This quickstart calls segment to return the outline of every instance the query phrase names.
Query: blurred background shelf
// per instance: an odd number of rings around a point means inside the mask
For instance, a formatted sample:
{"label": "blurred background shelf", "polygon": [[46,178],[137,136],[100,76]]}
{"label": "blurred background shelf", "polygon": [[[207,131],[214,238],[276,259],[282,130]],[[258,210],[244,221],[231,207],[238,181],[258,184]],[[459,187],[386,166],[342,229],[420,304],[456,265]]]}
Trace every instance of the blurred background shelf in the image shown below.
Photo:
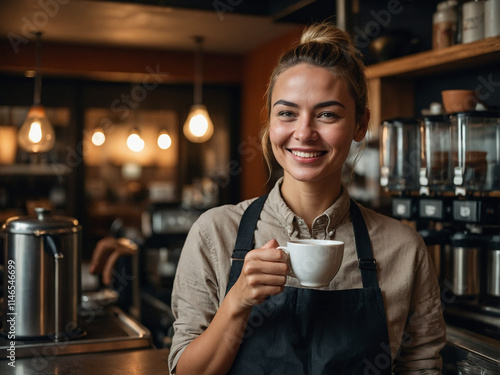
{"label": "blurred background shelf", "polygon": [[59,163],[45,164],[16,164],[6,165],[0,166],[0,175],[19,176],[61,176],[69,174],[73,170],[66,165]]}

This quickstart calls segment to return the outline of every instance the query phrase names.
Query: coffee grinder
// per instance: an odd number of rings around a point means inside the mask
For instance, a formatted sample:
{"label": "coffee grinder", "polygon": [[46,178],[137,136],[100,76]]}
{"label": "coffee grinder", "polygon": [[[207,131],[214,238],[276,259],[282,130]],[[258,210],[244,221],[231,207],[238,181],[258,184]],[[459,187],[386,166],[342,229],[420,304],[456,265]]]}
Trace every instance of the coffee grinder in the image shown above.
{"label": "coffee grinder", "polygon": [[[435,220],[443,220],[448,211],[443,208],[444,205],[437,192],[444,190],[443,185],[451,192],[452,188],[451,159],[448,155],[451,143],[450,122],[444,116],[437,116],[431,119],[405,118],[398,118],[387,120],[382,123],[382,129],[380,141],[381,185],[391,195],[392,217],[405,221],[419,230],[428,248],[437,274],[441,275],[441,247],[448,242],[449,236],[447,232],[436,229]],[[446,165],[446,169],[442,170],[442,165]]]}
{"label": "coffee grinder", "polygon": [[[450,116],[455,140],[456,149],[453,153],[453,181],[455,188],[455,197],[452,208],[454,226],[461,229],[452,236],[452,249],[460,249],[455,252],[465,249],[475,249],[468,252],[466,256],[470,260],[469,265],[477,261],[479,272],[476,278],[476,270],[469,276],[463,275],[461,283],[456,280],[452,283],[455,293],[459,296],[465,295],[474,297],[479,305],[490,299],[487,292],[488,249],[491,245],[495,247],[494,236],[500,234],[500,113],[483,111],[455,113]],[[457,277],[461,273],[457,270],[452,277]],[[467,285],[476,283],[478,286]]]}
{"label": "coffee grinder", "polygon": [[448,115],[435,115],[423,118],[420,123],[420,134],[422,147],[421,158],[421,165],[419,173],[419,191],[417,227],[426,244],[433,261],[440,283],[443,279],[443,271],[445,266],[442,262],[443,254],[448,249],[450,236],[452,230],[449,223],[451,216],[451,209],[454,192],[452,167],[453,139],[451,122]]}
{"label": "coffee grinder", "polygon": [[381,186],[392,195],[392,217],[408,221],[420,232],[429,250],[446,300],[444,304],[446,318],[460,327],[469,328],[500,338],[500,117],[500,112],[467,112],[425,117],[421,119],[399,118],[384,121],[382,125],[380,155]]}
{"label": "coffee grinder", "polygon": [[451,159],[453,174],[454,195],[451,207],[451,222],[455,231],[450,237],[450,245],[444,255],[445,270],[444,274],[443,287],[449,289],[454,297],[445,308],[445,317],[449,320],[471,327],[479,332],[500,339],[500,289],[499,284],[500,236],[500,112],[474,111],[450,114],[452,140]]}
{"label": "coffee grinder", "polygon": [[380,184],[392,197],[392,216],[399,219],[414,220],[416,216],[417,208],[417,199],[419,186],[418,179],[418,175],[421,159],[420,155],[421,151],[421,146],[419,132],[419,121],[413,118],[394,118],[383,122],[382,125],[380,141]]}

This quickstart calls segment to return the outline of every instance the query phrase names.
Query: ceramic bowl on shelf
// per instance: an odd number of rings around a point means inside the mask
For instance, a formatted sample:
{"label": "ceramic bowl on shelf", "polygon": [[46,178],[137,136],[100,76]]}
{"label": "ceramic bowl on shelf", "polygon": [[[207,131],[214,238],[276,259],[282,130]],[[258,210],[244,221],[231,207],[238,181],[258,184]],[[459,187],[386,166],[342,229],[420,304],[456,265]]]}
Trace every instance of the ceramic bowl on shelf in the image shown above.
{"label": "ceramic bowl on shelf", "polygon": [[450,113],[471,111],[475,109],[479,101],[477,94],[474,90],[443,90],[441,93],[442,97],[443,105],[446,112]]}

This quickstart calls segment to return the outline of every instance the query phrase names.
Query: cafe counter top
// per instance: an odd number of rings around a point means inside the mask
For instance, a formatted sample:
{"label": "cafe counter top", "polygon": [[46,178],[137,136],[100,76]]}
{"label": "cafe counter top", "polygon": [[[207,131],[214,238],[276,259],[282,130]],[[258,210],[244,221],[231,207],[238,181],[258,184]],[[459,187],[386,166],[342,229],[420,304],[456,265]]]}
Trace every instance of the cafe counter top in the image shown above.
{"label": "cafe counter top", "polygon": [[167,362],[169,351],[168,349],[140,349],[138,350],[68,355],[63,356],[20,358],[13,361],[3,358],[0,361],[0,374],[5,375],[46,375],[50,374],[63,375],[85,375],[89,374],[96,375],[147,375],[168,374],[168,366]]}

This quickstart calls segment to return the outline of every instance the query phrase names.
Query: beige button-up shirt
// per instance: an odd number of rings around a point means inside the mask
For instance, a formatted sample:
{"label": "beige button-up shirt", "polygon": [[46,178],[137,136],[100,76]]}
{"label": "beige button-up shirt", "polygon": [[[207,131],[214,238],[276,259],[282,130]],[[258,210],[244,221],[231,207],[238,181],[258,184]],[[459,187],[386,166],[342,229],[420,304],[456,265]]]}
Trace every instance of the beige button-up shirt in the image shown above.
{"label": "beige button-up shirt", "polygon": [[[381,364],[392,358],[395,373],[441,374],[441,365],[440,351],[445,344],[445,325],[441,309],[440,290],[432,263],[422,238],[411,228],[394,219],[383,216],[360,206],[368,229],[374,255],[377,262],[377,275],[382,294],[386,315],[390,348],[381,348]],[[186,346],[207,328],[225,296],[232,256],[241,215],[253,200],[248,200],[235,205],[227,205],[212,209],[202,215],[192,227],[183,248],[176,275],[172,297],[172,309],[175,317],[174,334],[169,360],[169,367],[174,374],[178,360]],[[344,257],[339,271],[326,290],[337,290],[362,288],[361,274],[359,270],[353,230],[349,211],[350,199],[345,188],[336,202],[314,221],[310,231],[303,219],[293,213],[280,196],[281,179],[270,193],[264,206],[254,236],[257,249],[274,237],[281,246],[291,239],[333,239],[345,242]],[[299,287],[298,280],[288,276],[286,286]]]}

